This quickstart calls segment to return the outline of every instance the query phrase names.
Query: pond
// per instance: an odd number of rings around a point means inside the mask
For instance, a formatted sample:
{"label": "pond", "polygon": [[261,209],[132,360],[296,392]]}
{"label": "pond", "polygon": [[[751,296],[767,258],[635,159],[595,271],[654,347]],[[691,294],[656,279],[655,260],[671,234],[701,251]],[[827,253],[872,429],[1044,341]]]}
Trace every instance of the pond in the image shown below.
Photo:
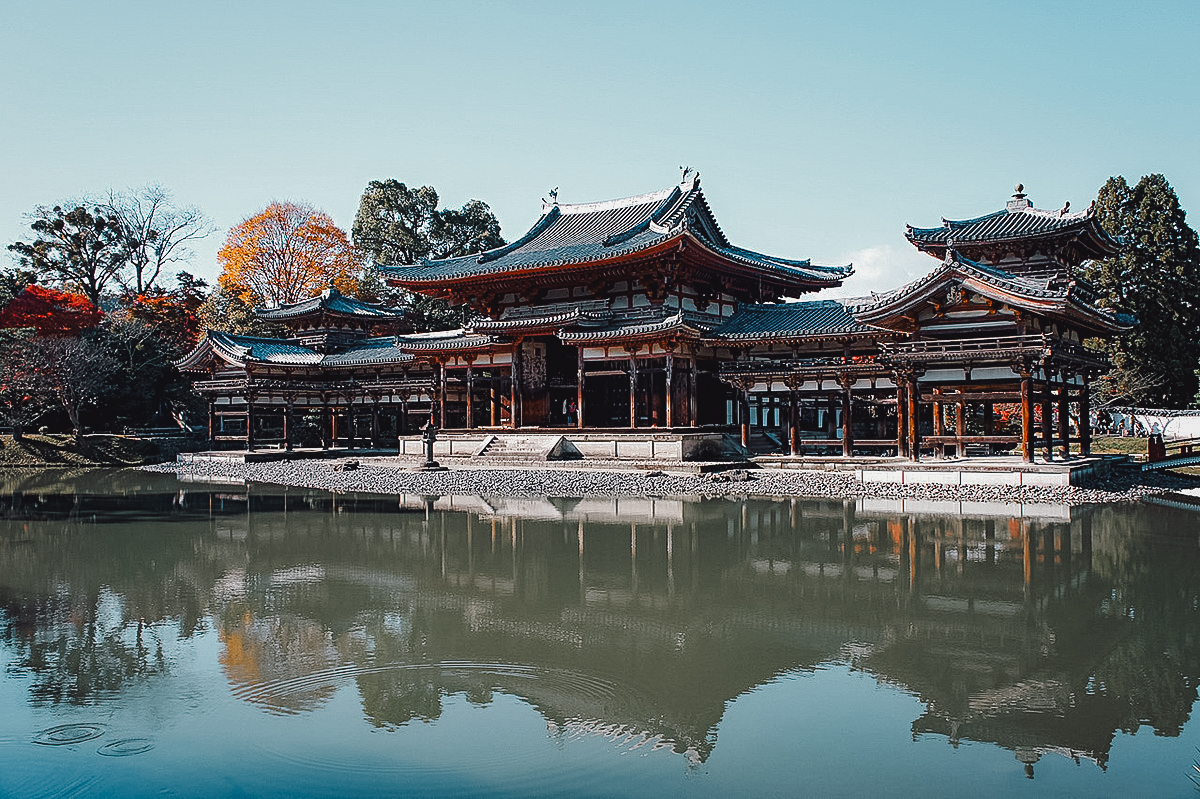
{"label": "pond", "polygon": [[445,497],[345,495],[261,485],[187,483],[162,474],[106,469],[79,473],[0,473],[0,796],[50,796],[611,795],[1194,795],[1200,728],[1191,718],[1200,678],[1200,516],[1186,498],[1103,506],[995,505],[873,500]]}

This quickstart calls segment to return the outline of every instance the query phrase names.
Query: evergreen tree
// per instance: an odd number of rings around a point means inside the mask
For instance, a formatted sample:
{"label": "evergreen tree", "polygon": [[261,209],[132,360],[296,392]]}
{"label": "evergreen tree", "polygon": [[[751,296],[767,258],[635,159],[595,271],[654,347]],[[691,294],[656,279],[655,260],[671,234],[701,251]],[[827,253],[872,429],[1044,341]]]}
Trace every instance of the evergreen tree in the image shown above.
{"label": "evergreen tree", "polygon": [[[425,258],[438,259],[474,254],[505,245],[499,223],[486,203],[472,199],[460,209],[438,209],[439,199],[435,188],[427,186],[412,189],[394,179],[370,182],[364,191],[351,232],[355,246],[367,254],[375,266],[411,265]],[[361,286],[363,297],[408,309],[410,322],[417,331],[449,329],[464,324],[469,312],[465,306],[450,306],[446,301],[391,288],[376,277]]]}
{"label": "evergreen tree", "polygon": [[1200,361],[1200,246],[1174,191],[1162,174],[1146,175],[1132,189],[1121,176],[1111,178],[1101,187],[1096,204],[1097,218],[1106,230],[1123,243],[1117,256],[1090,263],[1084,274],[1095,286],[1103,305],[1137,317],[1136,327],[1110,344],[1109,354],[1119,371],[1141,377],[1133,383],[1144,387],[1128,400],[1138,404],[1185,408],[1197,395],[1197,366]]}

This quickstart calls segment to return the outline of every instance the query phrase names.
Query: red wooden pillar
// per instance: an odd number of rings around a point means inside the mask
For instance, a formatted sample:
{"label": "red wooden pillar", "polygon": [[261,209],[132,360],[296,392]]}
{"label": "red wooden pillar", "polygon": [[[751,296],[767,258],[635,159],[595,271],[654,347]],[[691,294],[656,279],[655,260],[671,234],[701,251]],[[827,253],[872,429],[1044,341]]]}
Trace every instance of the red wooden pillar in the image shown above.
{"label": "red wooden pillar", "polygon": [[513,429],[520,428],[522,421],[521,407],[522,403],[522,382],[521,378],[522,364],[522,341],[518,340],[514,345],[511,370],[512,374],[511,389],[511,403],[510,422]]}
{"label": "red wooden pillar", "polygon": [[1051,378],[1051,371],[1047,368],[1043,367],[1044,382],[1041,394],[1041,401],[1042,421],[1041,425],[1046,461],[1053,460],[1053,446],[1054,442],[1053,425],[1053,410]]}
{"label": "red wooden pillar", "polygon": [[1091,443],[1090,408],[1090,386],[1088,382],[1090,375],[1084,374],[1079,396],[1080,451],[1083,456],[1090,455]]}
{"label": "red wooden pillar", "polygon": [[577,407],[576,423],[578,428],[584,428],[584,421],[585,407],[584,403],[585,395],[585,370],[584,347],[580,344],[577,349],[577,397],[576,401]]}
{"label": "red wooden pillar", "polygon": [[674,400],[673,384],[674,370],[674,365],[673,352],[668,350],[666,354],[665,371],[665,422],[668,429],[674,427],[674,414],[673,410]]}
{"label": "red wooden pillar", "polygon": [[207,437],[209,450],[215,449],[217,420],[215,398],[210,398],[208,402]]}
{"label": "red wooden pillar", "polygon": [[474,358],[468,357],[466,360],[467,364],[466,371],[466,429],[474,429],[474,377],[473,366]]}
{"label": "red wooden pillar", "polygon": [[840,382],[843,390],[842,401],[843,423],[843,456],[852,458],[854,446],[852,410],[853,406],[852,399],[852,388],[854,381],[852,377],[844,376]]}
{"label": "red wooden pillar", "polygon": [[697,394],[697,380],[698,364],[694,352],[689,360],[688,381],[688,418],[689,426],[694,427],[698,425]]}
{"label": "red wooden pillar", "polygon": [[1031,464],[1034,460],[1034,441],[1032,395],[1033,391],[1032,382],[1032,374],[1025,368],[1021,373],[1021,410],[1022,432],[1022,453],[1024,462]]}
{"label": "red wooden pillar", "polygon": [[920,461],[919,399],[920,393],[919,381],[915,374],[910,378],[907,396],[907,410],[906,415],[908,424],[909,456],[914,461]]}
{"label": "red wooden pillar", "polygon": [[1064,372],[1058,393],[1059,449],[1060,457],[1065,460],[1070,457],[1070,438],[1067,376]]}
{"label": "red wooden pillar", "polygon": [[291,397],[286,397],[283,421],[283,428],[284,444],[285,450],[289,452],[293,450],[293,440],[292,436],[293,430],[293,401]]}
{"label": "red wooden pillar", "polygon": [[630,428],[637,428],[637,392],[638,382],[637,363],[635,354],[636,350],[631,350],[629,353],[629,382],[630,422]]}
{"label": "red wooden pillar", "polygon": [[789,453],[794,456],[799,454],[799,407],[798,392],[794,387],[789,392],[790,396],[789,419]]}

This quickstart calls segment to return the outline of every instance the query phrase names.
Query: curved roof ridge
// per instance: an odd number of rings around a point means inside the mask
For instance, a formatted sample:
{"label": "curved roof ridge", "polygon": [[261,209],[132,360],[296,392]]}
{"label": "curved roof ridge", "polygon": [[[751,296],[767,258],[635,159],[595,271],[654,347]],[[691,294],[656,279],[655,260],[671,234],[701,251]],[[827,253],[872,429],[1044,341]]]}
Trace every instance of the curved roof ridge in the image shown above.
{"label": "curved roof ridge", "polygon": [[992,212],[973,218],[961,220],[953,220],[942,217],[942,226],[923,228],[918,228],[911,225],[907,225],[909,233],[929,233],[940,232],[970,225],[1007,215],[1011,212],[1006,209],[1001,210]]}
{"label": "curved roof ridge", "polygon": [[552,208],[557,208],[564,215],[592,213],[636,206],[664,200],[671,196],[675,191],[686,191],[696,188],[693,179],[688,181],[648,193],[621,198],[584,203],[569,204],[563,203],[543,204],[543,213]]}
{"label": "curved roof ridge", "polygon": [[1094,205],[1090,205],[1086,210],[1075,212],[1064,212],[1063,210],[1039,209],[1031,206],[1019,209],[1008,211],[1008,213],[1022,213],[1033,216],[1050,219],[1067,220],[1084,220],[1094,215]]}

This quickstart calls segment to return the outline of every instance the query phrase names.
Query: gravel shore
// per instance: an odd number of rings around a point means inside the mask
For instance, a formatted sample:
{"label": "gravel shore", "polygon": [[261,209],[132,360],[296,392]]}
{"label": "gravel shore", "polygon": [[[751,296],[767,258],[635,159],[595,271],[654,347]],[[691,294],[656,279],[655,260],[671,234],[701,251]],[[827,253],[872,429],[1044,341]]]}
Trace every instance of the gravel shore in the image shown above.
{"label": "gravel shore", "polygon": [[[617,471],[575,468],[456,469],[437,472],[421,472],[395,461],[365,458],[340,460],[310,460],[247,464],[233,461],[206,460],[186,464],[162,464],[142,468],[211,480],[250,481],[341,492],[364,492],[380,494],[455,495],[523,497],[637,496],[676,497],[746,496],[908,499],[930,499],[959,501],[1076,504],[1104,503],[1136,500],[1146,496],[1200,487],[1200,479],[1168,473],[1143,473],[1135,467],[1117,468],[1108,476],[1079,487],[940,486],[936,485],[859,483],[851,473],[827,471],[759,470],[723,472],[701,475],[655,471]],[[345,469],[347,460],[355,461],[357,468]]]}

